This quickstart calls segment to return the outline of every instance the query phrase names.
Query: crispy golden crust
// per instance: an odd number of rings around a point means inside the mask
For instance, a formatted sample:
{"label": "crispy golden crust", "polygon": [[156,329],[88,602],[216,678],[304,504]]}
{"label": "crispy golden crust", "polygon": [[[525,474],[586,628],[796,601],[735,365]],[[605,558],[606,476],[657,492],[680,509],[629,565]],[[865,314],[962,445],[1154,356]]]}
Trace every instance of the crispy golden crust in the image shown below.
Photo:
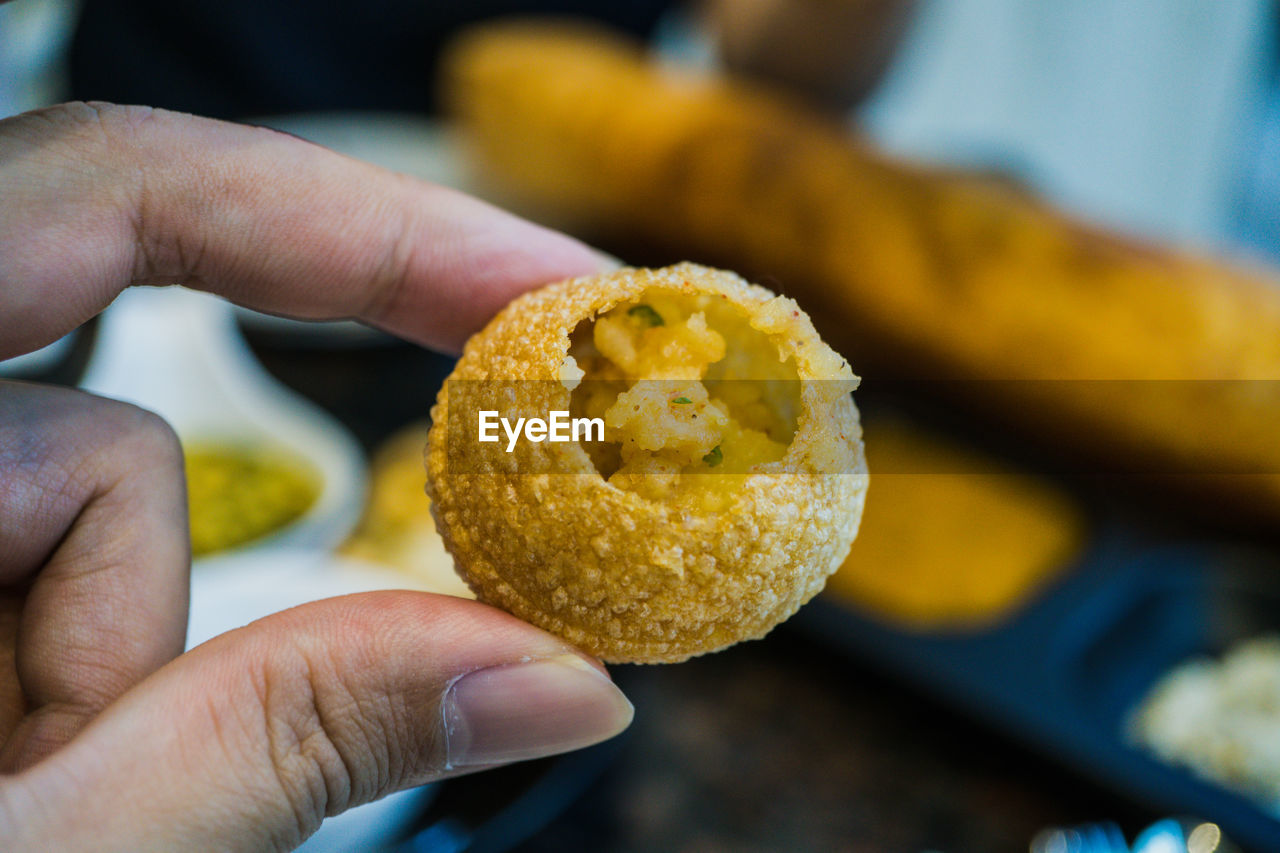
{"label": "crispy golden crust", "polygon": [[[518,298],[470,341],[432,411],[433,425],[427,448],[428,489],[438,527],[462,575],[478,597],[558,635],[609,662],[675,662],[765,634],[817,593],[846,556],[858,528],[867,480],[857,413],[848,391],[856,380],[846,362],[820,341],[809,320],[792,302],[725,272],[684,264],[660,270],[623,269],[605,275],[562,282]],[[574,327],[652,288],[718,296],[738,307],[783,356],[792,358],[801,382],[801,409],[793,442],[773,473],[748,474],[725,512],[700,514],[672,504],[654,502],[605,482],[579,444],[520,443],[513,452],[458,460],[468,447],[449,448],[450,387],[463,388],[456,380],[556,380],[566,357]],[[551,381],[508,384],[512,413],[531,414],[567,406],[568,390]]]}

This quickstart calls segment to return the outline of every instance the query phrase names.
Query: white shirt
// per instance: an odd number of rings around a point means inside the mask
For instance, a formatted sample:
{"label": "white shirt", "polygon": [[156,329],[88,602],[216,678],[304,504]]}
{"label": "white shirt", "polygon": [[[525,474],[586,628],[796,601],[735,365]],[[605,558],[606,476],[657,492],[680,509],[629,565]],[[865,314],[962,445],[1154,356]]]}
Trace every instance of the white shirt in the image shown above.
{"label": "white shirt", "polygon": [[927,0],[881,89],[859,118],[892,151],[934,160],[993,168],[1005,167],[1062,206],[1093,219],[1139,233],[1203,244],[1228,243],[1259,119],[1270,91],[1269,71],[1275,35],[1271,4],[1265,0]]}

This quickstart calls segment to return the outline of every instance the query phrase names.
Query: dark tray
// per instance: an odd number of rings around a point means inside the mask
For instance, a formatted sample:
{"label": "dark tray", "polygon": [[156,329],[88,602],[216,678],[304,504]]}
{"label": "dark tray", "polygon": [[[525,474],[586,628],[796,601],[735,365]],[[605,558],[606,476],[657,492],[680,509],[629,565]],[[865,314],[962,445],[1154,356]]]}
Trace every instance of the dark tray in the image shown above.
{"label": "dark tray", "polygon": [[1108,787],[1168,813],[1193,815],[1216,822],[1238,845],[1261,851],[1280,851],[1280,821],[1252,801],[1186,769],[1157,760],[1126,740],[1128,716],[1159,678],[1185,659],[1201,654],[1220,654],[1236,641],[1280,628],[1280,569],[1274,559],[1210,545],[1142,543],[1118,533],[1103,534],[1077,566],[1005,623],[983,632],[918,633],[899,629],[825,597],[812,602],[793,619],[794,626],[844,651],[895,672],[971,714],[996,725]]}

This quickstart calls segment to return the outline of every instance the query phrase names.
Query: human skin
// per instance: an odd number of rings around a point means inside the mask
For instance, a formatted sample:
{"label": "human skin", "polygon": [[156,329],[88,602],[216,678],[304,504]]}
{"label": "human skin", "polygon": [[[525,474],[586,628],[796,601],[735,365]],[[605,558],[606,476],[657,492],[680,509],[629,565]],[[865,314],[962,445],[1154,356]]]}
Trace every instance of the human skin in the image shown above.
{"label": "human skin", "polygon": [[[386,592],[336,598],[276,614],[183,654],[189,557],[180,448],[167,424],[140,409],[66,389],[0,381],[0,773],[0,837],[6,850],[289,849],[313,832],[324,817],[399,789],[457,773],[576,748],[612,736],[628,724],[632,709],[598,664],[554,637],[476,602],[411,592]],[[590,248],[458,193],[392,174],[275,132],[143,108],[73,103],[0,121],[0,358],[27,352],[54,340],[102,310],[125,286],[184,284],[260,310],[310,319],[354,318],[430,347],[452,350],[518,293],[549,281],[598,271],[604,262]]]}
{"label": "human skin", "polygon": [[867,98],[884,74],[915,13],[919,0],[703,0],[702,6],[717,43],[720,57],[729,70],[778,85],[808,98],[813,105],[839,113]]}

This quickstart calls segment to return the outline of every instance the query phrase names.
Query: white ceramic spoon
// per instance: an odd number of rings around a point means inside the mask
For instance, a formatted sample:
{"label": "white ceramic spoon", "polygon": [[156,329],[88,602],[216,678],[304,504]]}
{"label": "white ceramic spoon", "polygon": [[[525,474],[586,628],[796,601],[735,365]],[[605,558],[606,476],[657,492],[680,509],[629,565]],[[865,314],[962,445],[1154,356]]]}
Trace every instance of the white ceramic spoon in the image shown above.
{"label": "white ceramic spoon", "polygon": [[347,536],[360,516],[367,486],[363,455],[354,437],[331,416],[276,381],[256,362],[236,328],[231,305],[213,296],[177,287],[127,289],[101,316],[95,350],[80,386],[97,394],[134,403],[165,417],[184,441],[213,439],[234,442],[264,441],[287,447],[312,463],[323,478],[320,495],[307,513],[278,532],[243,546],[247,549],[290,547],[329,551]]}

